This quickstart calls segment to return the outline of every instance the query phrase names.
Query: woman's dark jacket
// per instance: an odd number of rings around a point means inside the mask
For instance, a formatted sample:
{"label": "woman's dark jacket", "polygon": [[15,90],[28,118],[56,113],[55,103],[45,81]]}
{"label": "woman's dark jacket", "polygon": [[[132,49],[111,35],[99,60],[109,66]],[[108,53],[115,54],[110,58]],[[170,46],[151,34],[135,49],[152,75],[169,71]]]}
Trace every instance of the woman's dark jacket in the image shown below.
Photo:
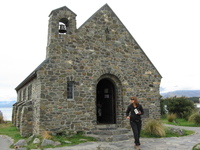
{"label": "woman's dark jacket", "polygon": [[[142,106],[139,104],[134,108],[133,104],[131,103],[127,108],[126,112],[126,116],[130,116],[130,121],[137,121],[141,120],[141,115],[145,114],[144,113]],[[142,113],[139,115],[135,113],[134,109],[136,109]]]}

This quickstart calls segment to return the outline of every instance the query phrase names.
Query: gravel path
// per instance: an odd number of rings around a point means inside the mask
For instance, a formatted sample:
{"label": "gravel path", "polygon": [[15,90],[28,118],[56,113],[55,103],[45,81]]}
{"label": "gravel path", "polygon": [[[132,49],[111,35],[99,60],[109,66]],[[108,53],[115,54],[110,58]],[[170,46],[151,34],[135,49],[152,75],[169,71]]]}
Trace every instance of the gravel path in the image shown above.
{"label": "gravel path", "polygon": [[[191,135],[182,137],[161,138],[141,138],[141,150],[188,150],[192,150],[193,146],[200,142],[200,127],[183,127],[177,126],[165,125],[171,127],[178,128],[195,131],[195,133]],[[113,142],[88,142],[80,144],[73,146],[64,147],[60,148],[47,148],[44,150],[134,150],[133,145],[134,147],[134,139],[129,139],[129,140]],[[9,146],[13,143],[12,139],[6,136],[0,135],[0,150],[14,150],[9,148]]]}
{"label": "gravel path", "polygon": [[9,148],[11,144],[12,146],[13,143],[13,139],[12,139],[9,137],[4,135],[0,135],[0,150],[13,150]]}
{"label": "gravel path", "polygon": [[[192,150],[193,146],[199,143],[200,143],[200,127],[183,127],[177,126],[165,125],[167,126],[189,130],[191,130],[195,131],[195,133],[191,135],[182,137],[161,138],[141,138],[141,147],[140,145],[141,150]],[[48,148],[44,150],[134,150],[134,139],[130,139],[125,141],[109,142],[91,142],[83,143],[78,145],[66,147],[58,148]]]}

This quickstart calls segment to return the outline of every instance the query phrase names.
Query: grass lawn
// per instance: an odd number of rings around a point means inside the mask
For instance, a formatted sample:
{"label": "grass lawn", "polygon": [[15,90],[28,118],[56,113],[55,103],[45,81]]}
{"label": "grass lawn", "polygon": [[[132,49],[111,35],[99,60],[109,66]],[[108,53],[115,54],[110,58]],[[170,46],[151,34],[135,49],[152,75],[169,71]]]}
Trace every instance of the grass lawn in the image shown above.
{"label": "grass lawn", "polygon": [[[170,128],[169,127],[165,127],[165,131],[166,135],[162,137],[163,138],[164,137],[178,137],[190,135],[194,133],[194,131],[187,130],[183,130],[185,134],[186,135],[180,135],[176,133],[173,133],[169,131]],[[141,133],[141,137],[149,138],[162,138],[160,136],[154,135],[152,135],[145,133],[142,129]]]}
{"label": "grass lawn", "polygon": [[[167,124],[179,126],[196,127],[198,126],[193,123],[189,122],[183,119],[176,119],[176,122],[168,122],[168,120],[167,119],[163,117],[161,121],[162,122],[153,120],[148,122],[147,121],[146,127],[141,132],[141,137],[152,138],[169,137],[181,137],[178,133],[172,132],[171,127],[166,127],[161,124]],[[183,129],[184,133],[183,137],[184,136],[190,135],[194,133],[194,131],[186,130]]]}
{"label": "grass lawn", "polygon": [[13,140],[14,138],[14,142],[16,142],[21,139],[23,138],[21,137],[19,131],[15,128],[17,127],[13,126],[11,122],[6,122],[1,124],[0,125],[0,135],[6,135],[12,138]]}
{"label": "grass lawn", "polygon": [[[62,144],[59,147],[75,145],[77,144],[86,142],[91,141],[96,141],[95,139],[91,137],[87,137],[82,134],[83,133],[77,133],[79,134],[65,135],[66,134],[56,136],[52,136],[52,140],[54,141],[58,141]],[[0,124],[0,135],[6,135],[14,139],[15,144],[18,140],[23,139],[23,138],[21,137],[19,132],[14,125],[10,122],[5,122],[7,123]],[[180,135],[174,133],[170,133],[168,129],[170,128],[166,127],[165,128],[166,136],[163,137],[179,137]],[[154,135],[150,135],[142,131],[141,133],[141,137],[152,138],[161,138],[158,136]],[[32,144],[32,140],[28,145],[27,148],[30,149],[36,149],[40,147],[40,144]],[[188,135],[195,133],[192,131],[184,130],[185,134],[185,135],[183,136]],[[168,122],[163,119],[163,123],[167,123]],[[48,146],[44,148],[50,147],[54,148],[54,146]],[[42,141],[42,137],[38,137],[41,141]],[[66,141],[68,141],[71,143],[66,143]],[[24,138],[24,139],[28,139],[29,138]],[[12,147],[13,149],[13,146]]]}
{"label": "grass lawn", "polygon": [[172,125],[180,126],[193,127],[200,127],[200,124],[199,126],[194,124],[194,123],[186,121],[186,120],[181,118],[177,118],[174,122],[170,122],[165,118],[163,118],[161,119],[162,123]]}
{"label": "grass lawn", "polygon": [[[184,119],[178,118],[173,122],[169,122],[166,117],[164,117],[161,119],[162,123],[172,125],[180,126],[193,127],[200,127],[200,125],[197,125],[191,122],[189,122]],[[192,150],[200,150],[200,149],[197,149],[196,146],[199,145],[200,145],[200,143],[198,143],[198,144],[194,146]]]}
{"label": "grass lawn", "polygon": [[[62,144],[59,147],[74,145],[81,143],[87,142],[90,141],[95,141],[97,140],[92,137],[89,137],[85,136],[81,133],[76,133],[78,134],[73,134],[69,136],[65,135],[56,136],[52,136],[52,140],[54,141],[58,141]],[[27,140],[29,138],[22,138],[20,135],[19,130],[10,122],[6,122],[1,124],[0,125],[0,135],[6,135],[14,139],[14,143],[15,143],[21,139],[25,139]],[[41,145],[39,144],[32,144],[32,141],[28,144],[27,148],[30,149],[36,149]],[[46,146],[45,148],[51,147],[54,148],[54,146]],[[42,142],[42,137],[36,137],[39,138]],[[13,145],[10,147],[13,148]],[[65,142],[68,141],[68,143]]]}

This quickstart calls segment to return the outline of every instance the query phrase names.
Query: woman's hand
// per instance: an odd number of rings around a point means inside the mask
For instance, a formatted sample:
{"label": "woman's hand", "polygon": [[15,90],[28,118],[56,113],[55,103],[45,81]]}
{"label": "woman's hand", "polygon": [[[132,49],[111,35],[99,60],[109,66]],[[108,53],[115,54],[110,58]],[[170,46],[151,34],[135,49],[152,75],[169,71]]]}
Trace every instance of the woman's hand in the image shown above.
{"label": "woman's hand", "polygon": [[126,119],[130,119],[130,116],[127,116]]}

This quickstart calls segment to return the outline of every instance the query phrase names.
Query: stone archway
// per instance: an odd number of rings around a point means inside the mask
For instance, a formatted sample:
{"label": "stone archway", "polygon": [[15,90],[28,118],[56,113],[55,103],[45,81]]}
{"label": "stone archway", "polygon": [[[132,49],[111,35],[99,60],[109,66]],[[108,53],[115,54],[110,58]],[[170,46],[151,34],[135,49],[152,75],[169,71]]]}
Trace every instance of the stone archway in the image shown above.
{"label": "stone archway", "polygon": [[97,92],[96,98],[97,98],[96,102],[97,114],[97,123],[100,124],[115,124],[116,122],[116,90],[114,84],[107,78],[103,78],[105,79],[101,79],[98,83],[97,86],[96,90],[97,88],[96,94]]}

